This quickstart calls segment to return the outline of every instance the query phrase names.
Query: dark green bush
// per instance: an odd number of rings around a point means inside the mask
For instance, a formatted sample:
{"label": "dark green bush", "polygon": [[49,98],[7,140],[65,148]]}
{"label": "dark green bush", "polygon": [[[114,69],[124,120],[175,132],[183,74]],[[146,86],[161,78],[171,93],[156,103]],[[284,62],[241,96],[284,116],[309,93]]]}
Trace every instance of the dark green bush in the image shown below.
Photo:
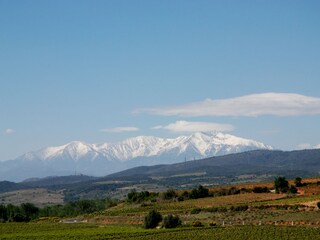
{"label": "dark green bush", "polygon": [[162,194],[162,198],[166,200],[170,200],[176,198],[177,196],[177,194],[175,190],[173,189],[168,189],[167,191]]}
{"label": "dark green bush", "polygon": [[239,205],[237,206],[231,206],[230,209],[232,211],[244,211],[248,210],[248,205]]}
{"label": "dark green bush", "polygon": [[183,196],[180,196],[176,199],[180,202],[181,201],[184,201],[184,197]]}
{"label": "dark green bush", "polygon": [[284,193],[288,192],[289,188],[288,182],[285,177],[278,176],[280,177],[276,177],[274,181],[274,186],[276,193]]}
{"label": "dark green bush", "polygon": [[294,182],[296,187],[300,187],[303,186],[302,182],[302,178],[300,177],[296,177]]}
{"label": "dark green bush", "polygon": [[152,210],[145,216],[144,221],[144,226],[146,229],[153,228],[157,227],[157,226],[162,220],[162,215],[158,212],[156,210]]}
{"label": "dark green bush", "polygon": [[175,228],[181,225],[182,222],[181,221],[179,217],[180,216],[169,214],[171,215],[166,216],[164,219],[163,226],[166,228]]}
{"label": "dark green bush", "polygon": [[136,190],[133,190],[127,194],[127,196],[126,201],[132,203],[139,203],[147,200],[151,198],[154,194],[152,194],[149,192],[148,191],[136,192]]}
{"label": "dark green bush", "polygon": [[189,194],[189,198],[194,199],[200,198],[204,198],[209,196],[209,190],[206,188],[200,185],[198,188],[192,189],[192,190]]}
{"label": "dark green bush", "polygon": [[254,187],[252,191],[255,193],[268,193],[269,191],[268,187]]}
{"label": "dark green bush", "polygon": [[293,185],[292,184],[289,188],[289,193],[296,194],[297,192],[297,188]]}
{"label": "dark green bush", "polygon": [[199,214],[201,211],[201,209],[199,208],[194,208],[191,210],[191,214]]}

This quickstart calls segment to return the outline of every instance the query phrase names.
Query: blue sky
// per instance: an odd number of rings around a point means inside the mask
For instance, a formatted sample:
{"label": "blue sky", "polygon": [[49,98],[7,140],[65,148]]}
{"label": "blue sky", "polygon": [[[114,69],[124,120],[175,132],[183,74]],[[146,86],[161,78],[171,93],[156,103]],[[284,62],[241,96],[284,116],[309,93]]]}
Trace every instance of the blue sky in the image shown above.
{"label": "blue sky", "polygon": [[[91,143],[112,142],[139,135],[153,135],[163,137],[172,137],[201,129],[220,130],[237,136],[255,139],[285,150],[316,146],[320,141],[320,89],[320,1],[186,1],[146,1],[117,0],[103,1],[48,1],[44,0],[22,1],[0,0],[0,160],[12,159],[26,152],[54,145],[61,145],[74,140],[79,140]],[[199,114],[189,114],[195,110],[199,110]],[[207,108],[202,107],[209,102]]]}

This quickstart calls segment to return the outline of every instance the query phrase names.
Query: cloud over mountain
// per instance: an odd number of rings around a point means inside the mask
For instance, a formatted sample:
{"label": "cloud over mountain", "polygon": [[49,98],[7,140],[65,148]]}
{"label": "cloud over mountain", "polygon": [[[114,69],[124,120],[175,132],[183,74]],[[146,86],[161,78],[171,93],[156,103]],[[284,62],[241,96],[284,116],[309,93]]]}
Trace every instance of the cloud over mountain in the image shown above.
{"label": "cloud over mountain", "polygon": [[320,98],[315,97],[311,97],[293,93],[261,93],[226,99],[207,99],[203,101],[190,103],[185,105],[168,107],[152,108],[139,109],[134,112],[139,113],[144,112],[156,115],[171,116],[245,116],[254,117],[263,115],[286,116],[316,115],[320,114]]}
{"label": "cloud over mountain", "polygon": [[168,124],[169,125],[161,126],[161,125],[153,127],[153,129],[164,129],[168,130],[172,132],[208,132],[212,131],[223,132],[235,130],[233,126],[229,124],[225,124],[209,122],[198,122],[180,121],[176,121],[176,122]]}

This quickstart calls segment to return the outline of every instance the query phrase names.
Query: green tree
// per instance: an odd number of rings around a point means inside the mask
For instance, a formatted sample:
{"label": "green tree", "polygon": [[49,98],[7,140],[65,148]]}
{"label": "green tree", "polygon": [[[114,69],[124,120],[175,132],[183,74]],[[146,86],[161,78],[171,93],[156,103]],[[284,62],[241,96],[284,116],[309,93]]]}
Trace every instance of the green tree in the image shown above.
{"label": "green tree", "polygon": [[289,193],[296,194],[297,193],[297,189],[294,185],[290,185],[289,189]]}
{"label": "green tree", "polygon": [[6,206],[2,205],[0,205],[0,222],[4,222],[8,220],[7,210]]}
{"label": "green tree", "polygon": [[274,186],[276,193],[284,193],[288,192],[289,188],[289,186],[288,181],[284,178],[286,177],[279,176],[275,178],[274,182]]}
{"label": "green tree", "polygon": [[162,215],[158,212],[156,210],[152,210],[145,216],[144,221],[144,226],[146,229],[153,228],[157,227],[157,226],[162,220]]}
{"label": "green tree", "polygon": [[162,197],[164,198],[162,199],[168,200],[176,198],[178,196],[175,190],[173,189],[168,189],[167,191],[163,193]]}
{"label": "green tree", "polygon": [[303,186],[302,182],[302,178],[300,177],[296,177],[294,182],[296,187],[300,187]]}
{"label": "green tree", "polygon": [[204,198],[209,196],[209,190],[206,188],[200,185],[198,188],[192,189],[191,193],[189,195],[190,198],[195,199],[200,198]]}
{"label": "green tree", "polygon": [[29,203],[24,203],[22,204],[21,205],[21,210],[22,214],[27,218],[25,219],[34,219],[38,217],[39,212],[39,208],[34,205],[35,204]]}

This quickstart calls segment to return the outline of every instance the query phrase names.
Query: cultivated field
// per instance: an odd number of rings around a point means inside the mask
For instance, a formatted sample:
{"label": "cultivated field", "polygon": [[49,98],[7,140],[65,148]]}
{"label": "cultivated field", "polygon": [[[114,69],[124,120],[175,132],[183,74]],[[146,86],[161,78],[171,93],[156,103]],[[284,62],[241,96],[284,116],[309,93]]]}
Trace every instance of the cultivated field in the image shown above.
{"label": "cultivated field", "polygon": [[[234,240],[263,239],[267,240],[284,239],[294,239],[301,240],[305,239],[320,240],[320,213],[318,208],[320,184],[318,180],[311,179],[310,183],[298,188],[300,194],[287,194],[243,192],[224,196],[212,196],[195,199],[188,198],[180,200],[176,197],[169,200],[163,199],[161,194],[155,199],[146,199],[139,202],[129,202],[123,201],[105,210],[84,214],[80,216],[66,217],[59,216],[53,217],[43,217],[36,219],[29,223],[14,223],[10,222],[0,223],[0,240],[9,239],[57,239],[61,240],[68,239],[128,239],[132,240],[141,239],[163,240],[168,239],[205,239]],[[165,217],[169,214],[177,214],[183,223],[180,227],[172,229],[161,228],[149,230],[143,228],[144,218],[147,213],[154,209],[158,211]],[[237,185],[237,188],[272,187],[272,183],[260,183],[258,184]],[[235,186],[211,188],[211,192],[225,189],[230,189]],[[202,226],[198,227],[193,226],[195,222],[200,222]],[[39,189],[39,195],[49,193]],[[17,192],[11,197],[19,196]],[[176,191],[181,195],[183,191]]]}
{"label": "cultivated field", "polygon": [[265,226],[244,226],[222,227],[211,227],[195,228],[187,227],[174,229],[146,230],[140,227],[127,226],[87,224],[54,224],[24,223],[12,224],[0,224],[0,239],[3,240],[35,239],[44,240],[56,239],[63,240],[76,239],[80,240],[82,239],[86,240],[90,239],[94,240],[103,239],[123,239],[140,240],[144,239],[157,240],[162,240],[173,239],[177,240],[200,239],[239,240],[248,239],[273,240],[278,239],[315,240],[320,239],[320,229],[311,227]]}

